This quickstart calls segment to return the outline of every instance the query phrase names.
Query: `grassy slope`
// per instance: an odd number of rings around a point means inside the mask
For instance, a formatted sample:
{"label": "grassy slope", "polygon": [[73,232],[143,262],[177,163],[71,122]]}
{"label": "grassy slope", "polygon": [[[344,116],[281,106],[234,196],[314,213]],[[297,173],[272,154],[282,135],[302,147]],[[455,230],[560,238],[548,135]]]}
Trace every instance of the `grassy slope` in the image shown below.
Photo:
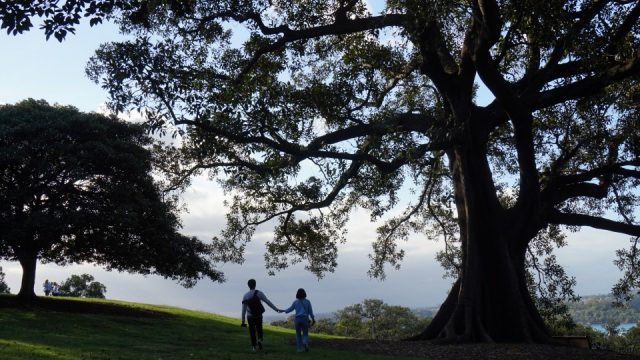
{"label": "grassy slope", "polygon": [[[108,302],[165,312],[175,316],[164,318],[141,318],[103,315],[64,313],[39,310],[0,309],[0,358],[5,359],[221,359],[267,358],[272,359],[298,359],[302,357],[309,359],[391,359],[391,357],[349,352],[341,352],[313,348],[313,338],[322,335],[311,335],[310,344],[312,350],[305,354],[298,354],[291,342],[295,336],[293,331],[265,325],[265,353],[251,354],[248,330],[239,326],[239,320],[209,313],[186,310],[173,307],[126,303],[106,300]],[[59,300],[64,301],[97,301],[93,300]]]}

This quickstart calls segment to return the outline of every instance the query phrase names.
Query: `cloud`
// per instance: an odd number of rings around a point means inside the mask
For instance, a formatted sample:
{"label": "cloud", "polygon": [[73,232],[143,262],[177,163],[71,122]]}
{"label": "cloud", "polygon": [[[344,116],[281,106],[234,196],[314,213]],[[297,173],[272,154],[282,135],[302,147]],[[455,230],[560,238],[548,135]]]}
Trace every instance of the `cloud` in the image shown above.
{"label": "cloud", "polygon": [[[41,284],[46,280],[61,282],[73,274],[88,273],[107,286],[107,298],[128,301],[171,305],[236,317],[240,317],[240,301],[243,293],[247,291],[246,281],[250,278],[256,278],[259,287],[278,307],[287,307],[294,299],[295,291],[300,287],[305,287],[317,313],[331,312],[362,301],[367,298],[379,298],[388,303],[412,307],[437,305],[443,301],[451,282],[441,279],[443,272],[433,258],[435,253],[427,251],[406,260],[401,271],[389,269],[386,282],[370,279],[366,274],[370,267],[367,255],[371,249],[370,243],[375,236],[375,232],[364,212],[358,212],[353,219],[348,243],[339,245],[338,267],[335,273],[329,273],[321,281],[304,269],[304,264],[298,264],[268,277],[264,264],[265,241],[272,237],[272,227],[262,226],[247,247],[244,265],[222,264],[218,269],[224,272],[228,280],[225,284],[217,284],[205,279],[192,289],[185,289],[173,282],[158,276],[147,276],[111,272],[86,264],[62,267],[51,264],[39,264],[37,269],[36,292],[42,294]],[[183,215],[184,228],[183,233],[200,237],[205,241],[215,235],[224,227],[225,222],[221,191],[214,183],[202,178],[194,182],[194,188],[185,194],[185,200],[189,203],[190,213]],[[21,271],[18,263],[0,262],[13,293],[19,291]]]}
{"label": "cloud", "polygon": [[629,246],[629,236],[590,228],[583,228],[579,233],[567,233],[567,246],[556,251],[558,263],[564,266],[568,276],[575,276],[577,281],[576,290],[578,294],[586,295],[610,293],[612,287],[622,275],[618,268],[612,263],[616,257],[615,250]]}

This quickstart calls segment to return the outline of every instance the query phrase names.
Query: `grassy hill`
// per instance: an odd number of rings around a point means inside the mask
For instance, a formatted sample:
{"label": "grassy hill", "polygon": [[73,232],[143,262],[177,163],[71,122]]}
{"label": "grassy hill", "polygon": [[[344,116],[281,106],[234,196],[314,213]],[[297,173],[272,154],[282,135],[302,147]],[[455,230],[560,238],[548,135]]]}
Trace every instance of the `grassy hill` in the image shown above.
{"label": "grassy hill", "polygon": [[51,298],[41,299],[32,305],[18,304],[14,295],[0,295],[0,358],[5,359],[201,359],[245,359],[249,358],[298,359],[303,356],[307,359],[390,359],[394,357],[313,348],[313,339],[327,336],[312,335],[310,340],[311,352],[299,355],[294,344],[295,336],[294,331],[265,325],[265,352],[252,354],[248,330],[239,326],[239,320],[210,313],[186,310],[174,307],[130,303],[117,301],[62,298]]}
{"label": "grassy hill", "polygon": [[[307,353],[296,353],[293,330],[265,326],[265,352],[252,353],[247,329],[239,327],[239,320],[209,313],[164,306],[148,305],[115,301],[62,298],[42,298],[33,304],[24,305],[12,295],[0,295],[0,359],[98,359],[102,360],[141,359],[165,360],[170,359],[206,359],[225,360],[248,359],[336,359],[373,360],[410,359],[397,354],[417,356],[423,359],[481,359],[510,360],[516,357],[531,359],[563,359],[568,360],[639,359],[634,356],[624,356],[613,352],[533,344],[481,344],[437,345],[426,342],[413,342],[337,341],[335,337],[312,334],[310,341],[311,351]],[[320,343],[334,343],[334,346],[320,348]],[[372,355],[371,352],[397,355],[390,356]],[[319,347],[314,347],[314,341],[318,343]]]}

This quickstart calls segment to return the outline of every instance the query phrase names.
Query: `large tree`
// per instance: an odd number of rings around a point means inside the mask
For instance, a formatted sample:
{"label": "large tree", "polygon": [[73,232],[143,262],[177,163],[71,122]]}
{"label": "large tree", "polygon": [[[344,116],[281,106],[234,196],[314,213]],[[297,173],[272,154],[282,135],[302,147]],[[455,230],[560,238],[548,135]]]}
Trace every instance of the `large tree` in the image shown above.
{"label": "large tree", "polygon": [[185,287],[193,286],[202,276],[217,281],[225,280],[209,259],[212,254],[212,246],[178,232],[181,226],[175,200],[164,195],[152,177],[152,154],[147,148],[152,142],[143,126],[128,123],[115,117],[92,113],[83,113],[70,106],[51,106],[45,102],[29,99],[13,105],[0,105],[0,230],[0,259],[20,262],[23,272],[21,287],[18,295],[25,298],[33,298],[37,262],[63,264],[89,262],[113,270],[145,274],[157,274],[180,281]]}
{"label": "large tree", "polygon": [[[242,262],[244,248],[258,226],[276,220],[275,238],[267,243],[266,264],[272,270],[281,270],[292,262],[308,260],[307,268],[319,276],[336,266],[337,244],[345,239],[344,226],[353,207],[369,209],[372,220],[386,219],[373,246],[371,275],[384,278],[385,264],[398,265],[404,254],[397,243],[415,231],[446,242],[439,259],[456,280],[442,308],[420,338],[438,338],[444,341],[550,341],[537,305],[549,308],[552,316],[557,304],[547,299],[568,294],[573,282],[555,262],[551,249],[565,244],[562,231],[588,226],[632,236],[632,248],[620,251],[618,264],[625,274],[614,290],[622,298],[629,297],[639,285],[636,244],[640,231],[636,218],[639,154],[638,94],[640,2],[615,0],[484,1],[387,0],[381,13],[372,13],[363,1],[142,0],[116,9],[123,32],[135,35],[135,40],[103,45],[87,68],[91,77],[110,91],[113,110],[146,109],[149,122],[156,130],[175,125],[184,145],[166,165],[185,186],[190,176],[209,169],[231,195],[228,227],[216,241],[218,260]],[[404,188],[412,191],[407,205]],[[487,95],[478,98],[479,84]]]}

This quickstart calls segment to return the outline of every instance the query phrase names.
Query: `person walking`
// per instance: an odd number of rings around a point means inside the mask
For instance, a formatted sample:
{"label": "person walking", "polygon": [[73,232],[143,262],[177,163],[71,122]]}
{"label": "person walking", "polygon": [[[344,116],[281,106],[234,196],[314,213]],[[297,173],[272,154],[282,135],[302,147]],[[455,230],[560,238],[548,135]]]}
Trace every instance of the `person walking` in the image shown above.
{"label": "person walking", "polygon": [[49,296],[52,289],[52,285],[49,281],[47,278],[43,284],[44,292],[45,292],[45,296]]}
{"label": "person walking", "polygon": [[[307,295],[304,289],[300,288],[296,294],[296,299],[288,309],[283,311],[287,314],[295,310],[295,316],[294,325],[296,332],[296,341],[298,352],[302,352],[304,347],[305,352],[309,352],[308,341],[308,334],[309,328],[315,324],[315,319],[311,303],[307,298],[306,300]],[[311,318],[311,323],[309,322],[309,318]]]}
{"label": "person walking", "polygon": [[59,287],[57,283],[55,282],[53,282],[52,291],[52,296],[56,297],[59,296]]}
{"label": "person walking", "polygon": [[242,321],[241,326],[246,328],[245,317],[248,323],[252,348],[252,351],[255,352],[259,350],[263,350],[263,327],[262,314],[265,310],[261,302],[264,302],[268,305],[275,311],[279,313],[283,312],[283,310],[278,309],[272,302],[268,300],[265,294],[261,291],[256,289],[256,280],[250,278],[248,285],[250,290],[244,294],[242,302]]}

